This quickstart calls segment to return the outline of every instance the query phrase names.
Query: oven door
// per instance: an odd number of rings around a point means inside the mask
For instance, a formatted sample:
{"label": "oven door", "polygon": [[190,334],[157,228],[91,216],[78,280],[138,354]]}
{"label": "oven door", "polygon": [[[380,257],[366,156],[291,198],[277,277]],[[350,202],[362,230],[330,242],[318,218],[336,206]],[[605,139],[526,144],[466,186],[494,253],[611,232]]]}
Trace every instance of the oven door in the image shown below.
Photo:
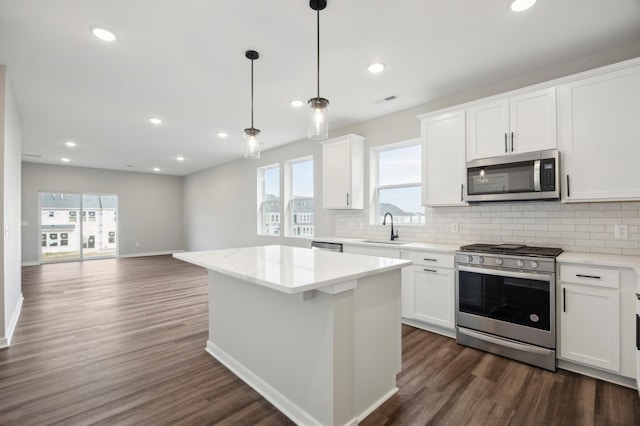
{"label": "oven door", "polygon": [[553,349],[555,348],[555,274],[531,273],[458,265],[456,301],[457,311],[457,325],[479,331],[519,341]]}

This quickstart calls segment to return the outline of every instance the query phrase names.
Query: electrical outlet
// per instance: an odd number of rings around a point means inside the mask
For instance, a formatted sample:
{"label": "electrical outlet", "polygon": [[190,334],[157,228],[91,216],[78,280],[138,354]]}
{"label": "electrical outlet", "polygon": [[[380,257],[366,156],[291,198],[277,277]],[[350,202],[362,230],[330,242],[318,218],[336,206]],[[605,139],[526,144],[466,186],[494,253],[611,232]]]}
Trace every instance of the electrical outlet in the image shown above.
{"label": "electrical outlet", "polygon": [[615,239],[627,239],[628,237],[628,232],[627,225],[615,225],[614,227],[614,231]]}
{"label": "electrical outlet", "polygon": [[459,231],[459,224],[457,223],[452,223],[451,226],[451,232],[454,233],[458,233]]}

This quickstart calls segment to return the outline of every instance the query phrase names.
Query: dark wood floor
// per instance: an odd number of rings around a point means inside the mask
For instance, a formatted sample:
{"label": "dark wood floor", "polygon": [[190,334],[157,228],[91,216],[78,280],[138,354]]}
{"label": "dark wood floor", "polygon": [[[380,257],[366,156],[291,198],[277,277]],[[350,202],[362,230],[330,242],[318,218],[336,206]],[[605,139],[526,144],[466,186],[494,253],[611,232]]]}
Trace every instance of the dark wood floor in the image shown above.
{"label": "dark wood floor", "polygon": [[[10,349],[0,350],[0,425],[86,424],[161,425],[165,424],[290,425],[290,421],[204,351],[207,334],[207,278],[203,269],[163,256],[142,258],[117,259],[23,267],[24,306]],[[563,371],[552,373],[458,345],[450,339],[403,325],[403,369],[398,378],[399,392],[365,420],[363,425],[465,425],[640,425],[640,400],[636,391]]]}

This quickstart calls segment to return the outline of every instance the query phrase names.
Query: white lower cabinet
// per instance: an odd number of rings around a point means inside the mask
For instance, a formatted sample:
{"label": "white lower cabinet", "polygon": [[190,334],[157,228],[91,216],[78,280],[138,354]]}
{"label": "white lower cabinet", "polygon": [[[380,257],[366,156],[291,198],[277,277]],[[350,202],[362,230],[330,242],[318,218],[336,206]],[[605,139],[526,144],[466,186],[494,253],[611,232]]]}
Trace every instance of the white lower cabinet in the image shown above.
{"label": "white lower cabinet", "polygon": [[411,260],[415,263],[411,266],[402,269],[402,311],[403,321],[409,324],[445,335],[452,336],[455,331],[455,278],[453,266],[454,261],[453,254],[422,251],[403,251],[401,253],[401,258]]}
{"label": "white lower cabinet", "polygon": [[560,263],[557,298],[558,325],[558,367],[628,385],[630,379],[636,379],[635,319],[635,292],[636,274],[633,269],[610,267],[593,263],[587,264]]}
{"label": "white lower cabinet", "polygon": [[619,290],[570,284],[562,284],[562,302],[561,321],[562,327],[560,356],[566,359],[617,372],[620,371],[620,298]]}

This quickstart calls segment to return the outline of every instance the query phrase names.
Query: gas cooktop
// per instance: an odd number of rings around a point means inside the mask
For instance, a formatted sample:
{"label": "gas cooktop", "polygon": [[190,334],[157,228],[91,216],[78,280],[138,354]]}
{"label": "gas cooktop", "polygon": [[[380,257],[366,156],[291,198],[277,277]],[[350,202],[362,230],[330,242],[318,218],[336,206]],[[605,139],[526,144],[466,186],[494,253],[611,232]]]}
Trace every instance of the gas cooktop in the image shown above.
{"label": "gas cooktop", "polygon": [[461,251],[468,252],[486,253],[497,254],[512,255],[534,257],[542,257],[555,258],[564,251],[560,248],[542,247],[538,247],[515,244],[500,244],[496,245],[490,244],[472,244],[459,247]]}

